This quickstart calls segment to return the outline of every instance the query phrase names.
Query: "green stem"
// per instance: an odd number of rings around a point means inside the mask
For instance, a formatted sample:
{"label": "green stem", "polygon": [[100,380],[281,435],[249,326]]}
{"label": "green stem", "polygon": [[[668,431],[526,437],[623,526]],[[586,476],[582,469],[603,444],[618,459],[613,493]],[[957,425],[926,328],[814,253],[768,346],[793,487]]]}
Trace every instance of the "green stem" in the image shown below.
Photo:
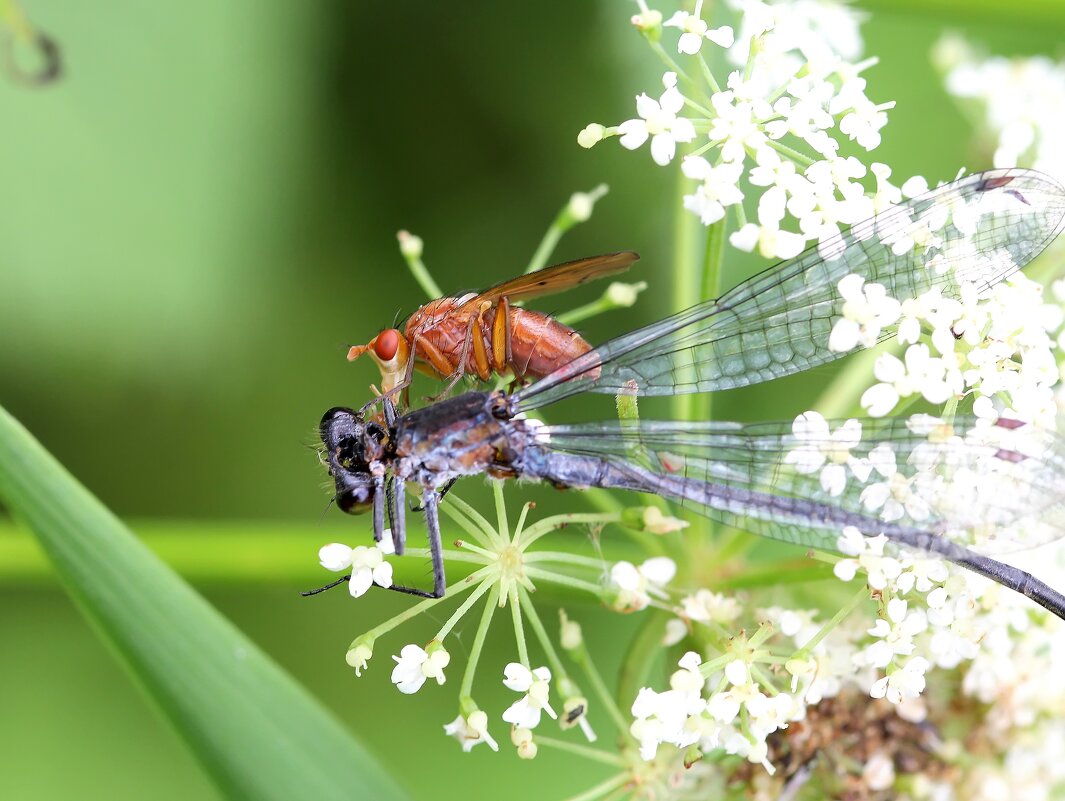
{"label": "green stem", "polygon": [[662,638],[669,615],[663,612],[654,611],[647,613],[647,617],[631,641],[619,671],[617,697],[620,701],[624,699],[635,700],[640,688],[649,684],[648,677],[662,651]]}
{"label": "green stem", "polygon": [[452,585],[449,589],[448,594],[442,598],[430,598],[413,605],[386,621],[371,629],[352,642],[352,648],[362,639],[368,636],[375,639],[390,631],[410,619],[418,615],[445,600],[452,599],[472,589],[478,581],[486,577],[489,568],[484,568],[470,575],[468,580],[458,585]]}
{"label": "green stem", "polygon": [[[699,222],[696,216],[683,207],[683,197],[687,188],[687,179],[678,169],[676,187],[674,191],[673,262],[673,281],[672,312],[678,312],[688,308],[698,302],[701,283],[699,271],[701,266],[697,251],[697,234]],[[672,398],[673,420],[682,421],[692,420],[692,394],[677,394]]]}
{"label": "green stem", "polygon": [[604,781],[588,790],[565,799],[565,801],[594,801],[603,797],[614,790],[623,787],[630,779],[629,773],[625,772]]}
{"label": "green stem", "polygon": [[528,621],[543,648],[550,666],[559,680],[568,679],[568,674],[551,641],[541,620],[532,603],[528,592],[519,590],[517,594]]}
{"label": "green stem", "polygon": [[[441,509],[447,512],[450,505],[454,505],[484,536],[487,540],[475,534],[473,528],[466,528],[467,531],[486,547],[491,548],[504,544],[498,533],[486,519],[470,505],[453,493],[449,493],[445,503],[441,504]],[[452,517],[461,525],[459,519]]]}
{"label": "green stem", "polygon": [[490,484],[492,489],[497,517],[497,530],[501,539],[505,542],[510,540],[510,532],[502,483],[502,480],[490,480]]}
{"label": "green stem", "polygon": [[796,652],[796,657],[804,658],[833,630],[847,617],[851,614],[861,601],[869,598],[869,588],[863,585],[842,608],[828,621],[822,627],[805,645]]}
{"label": "green stem", "polygon": [[479,623],[475,638],[470,651],[459,692],[460,700],[472,696],[472,686],[476,669],[493,616],[498,603],[499,591],[499,584],[493,584]]}
{"label": "green stem", "polygon": [[561,552],[536,551],[538,552],[525,555],[524,558],[525,563],[548,562],[554,562],[570,564],[600,570],[604,568],[604,560]]}
{"label": "green stem", "polygon": [[520,663],[529,670],[531,669],[525,638],[521,612],[516,585],[512,585],[509,594],[509,603],[511,607],[514,628]]}
{"label": "green stem", "polygon": [[546,266],[564,231],[559,225],[559,217],[557,217],[548,228],[528,264],[525,271],[526,274],[539,270]]}
{"label": "green stem", "polygon": [[431,275],[421,258],[413,256],[411,257],[404,255],[405,260],[411,273],[425,294],[431,299],[436,299],[444,296],[444,294]]}
{"label": "green stem", "polygon": [[527,528],[515,544],[524,550],[541,537],[555,530],[578,524],[601,525],[620,522],[622,516],[620,512],[616,513],[576,513],[557,515],[546,518]]}
{"label": "green stem", "polygon": [[561,751],[567,752],[590,760],[617,767],[627,767],[624,759],[617,755],[600,749],[585,745],[557,739],[536,734],[535,741],[537,745],[543,745]]}
{"label": "green stem", "polygon": [[787,156],[801,166],[808,167],[815,163],[816,160],[776,140],[766,140],[770,147]]}
{"label": "green stem", "polygon": [[435,638],[436,640],[441,641],[446,637],[457,623],[469,610],[488,590],[497,585],[493,582],[489,581],[481,581],[474,592],[459,606],[448,620],[441,628]]}
{"label": "green stem", "polygon": [[571,657],[584,672],[593,690],[616,725],[619,733],[626,737],[631,738],[627,722],[615,698],[609,691],[606,684],[594,663],[585,643],[582,638],[580,646],[571,652]]}
{"label": "green stem", "polygon": [[547,582],[569,587],[573,589],[581,590],[590,594],[597,598],[601,598],[603,594],[602,586],[588,582],[583,581],[559,574],[530,567],[527,567],[525,571],[527,576]]}

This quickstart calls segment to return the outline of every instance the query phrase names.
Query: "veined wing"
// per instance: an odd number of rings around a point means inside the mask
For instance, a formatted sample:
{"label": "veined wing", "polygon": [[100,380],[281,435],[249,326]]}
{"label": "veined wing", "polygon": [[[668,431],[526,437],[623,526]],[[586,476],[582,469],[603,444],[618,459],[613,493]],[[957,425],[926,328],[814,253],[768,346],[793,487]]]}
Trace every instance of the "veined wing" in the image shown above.
{"label": "veined wing", "polygon": [[683,497],[682,506],[740,529],[806,547],[835,551],[842,528],[851,524],[870,537],[902,527],[936,536],[985,554],[1032,547],[1065,535],[1065,440],[1034,426],[961,417],[947,423],[926,414],[908,418],[858,419],[830,429],[821,418],[800,417],[795,423],[756,423],[625,421],[537,427],[537,438],[551,451],[601,459],[649,492]]}
{"label": "veined wing", "polygon": [[502,282],[483,291],[467,301],[466,305],[496,300],[504,296],[514,302],[564,291],[583,284],[623,272],[639,259],[639,255],[631,250],[579,259],[555,265]]}
{"label": "veined wing", "polygon": [[[845,355],[828,349],[829,333],[842,314],[843,300],[837,284],[850,273],[884,286],[892,297],[904,301],[938,286],[945,297],[958,298],[962,284],[970,281],[982,293],[1034,259],[1060,231],[1065,217],[1065,189],[1053,179],[1033,170],[993,170],[962,178],[885,212],[743,282],[717,300],[708,301],[599,346],[514,395],[515,409],[530,410],[583,391],[652,395],[703,392],[748,385],[809,369]],[[882,338],[891,335],[894,326],[883,329]]]}

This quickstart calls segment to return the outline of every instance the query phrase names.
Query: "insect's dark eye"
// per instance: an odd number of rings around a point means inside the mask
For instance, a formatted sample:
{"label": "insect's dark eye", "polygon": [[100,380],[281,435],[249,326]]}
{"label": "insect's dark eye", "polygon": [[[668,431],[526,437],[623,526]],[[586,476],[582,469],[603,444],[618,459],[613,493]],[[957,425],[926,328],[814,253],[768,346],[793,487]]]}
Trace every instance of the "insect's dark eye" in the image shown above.
{"label": "insect's dark eye", "polygon": [[344,512],[350,514],[361,514],[371,510],[373,503],[373,487],[362,485],[343,489],[339,486],[342,482],[338,480],[338,491],[336,497],[337,506]]}
{"label": "insect's dark eye", "polygon": [[353,410],[342,407],[335,407],[330,409],[323,415],[319,428],[320,436],[323,442],[331,450],[337,440],[346,436],[352,436],[358,429],[358,418]]}

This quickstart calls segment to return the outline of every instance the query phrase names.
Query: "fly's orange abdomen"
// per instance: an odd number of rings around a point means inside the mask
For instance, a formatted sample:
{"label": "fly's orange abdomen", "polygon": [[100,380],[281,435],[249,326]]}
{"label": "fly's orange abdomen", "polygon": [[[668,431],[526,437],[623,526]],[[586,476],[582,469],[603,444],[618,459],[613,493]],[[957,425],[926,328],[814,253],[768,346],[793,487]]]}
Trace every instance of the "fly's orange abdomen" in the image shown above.
{"label": "fly's orange abdomen", "polygon": [[516,376],[538,378],[549,374],[563,365],[591,350],[591,346],[574,330],[543,313],[521,309],[513,309],[510,316],[511,356],[510,365]]}

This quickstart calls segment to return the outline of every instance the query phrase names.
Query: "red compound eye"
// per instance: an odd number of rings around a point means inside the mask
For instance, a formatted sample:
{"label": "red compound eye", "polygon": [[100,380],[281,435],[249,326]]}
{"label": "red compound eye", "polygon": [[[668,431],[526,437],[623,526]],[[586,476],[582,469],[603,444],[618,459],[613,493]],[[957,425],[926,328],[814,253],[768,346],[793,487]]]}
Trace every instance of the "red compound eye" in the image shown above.
{"label": "red compound eye", "polygon": [[400,334],[397,329],[386,329],[379,334],[376,338],[373,345],[376,356],[381,360],[386,362],[392,360],[395,356],[399,348]]}

